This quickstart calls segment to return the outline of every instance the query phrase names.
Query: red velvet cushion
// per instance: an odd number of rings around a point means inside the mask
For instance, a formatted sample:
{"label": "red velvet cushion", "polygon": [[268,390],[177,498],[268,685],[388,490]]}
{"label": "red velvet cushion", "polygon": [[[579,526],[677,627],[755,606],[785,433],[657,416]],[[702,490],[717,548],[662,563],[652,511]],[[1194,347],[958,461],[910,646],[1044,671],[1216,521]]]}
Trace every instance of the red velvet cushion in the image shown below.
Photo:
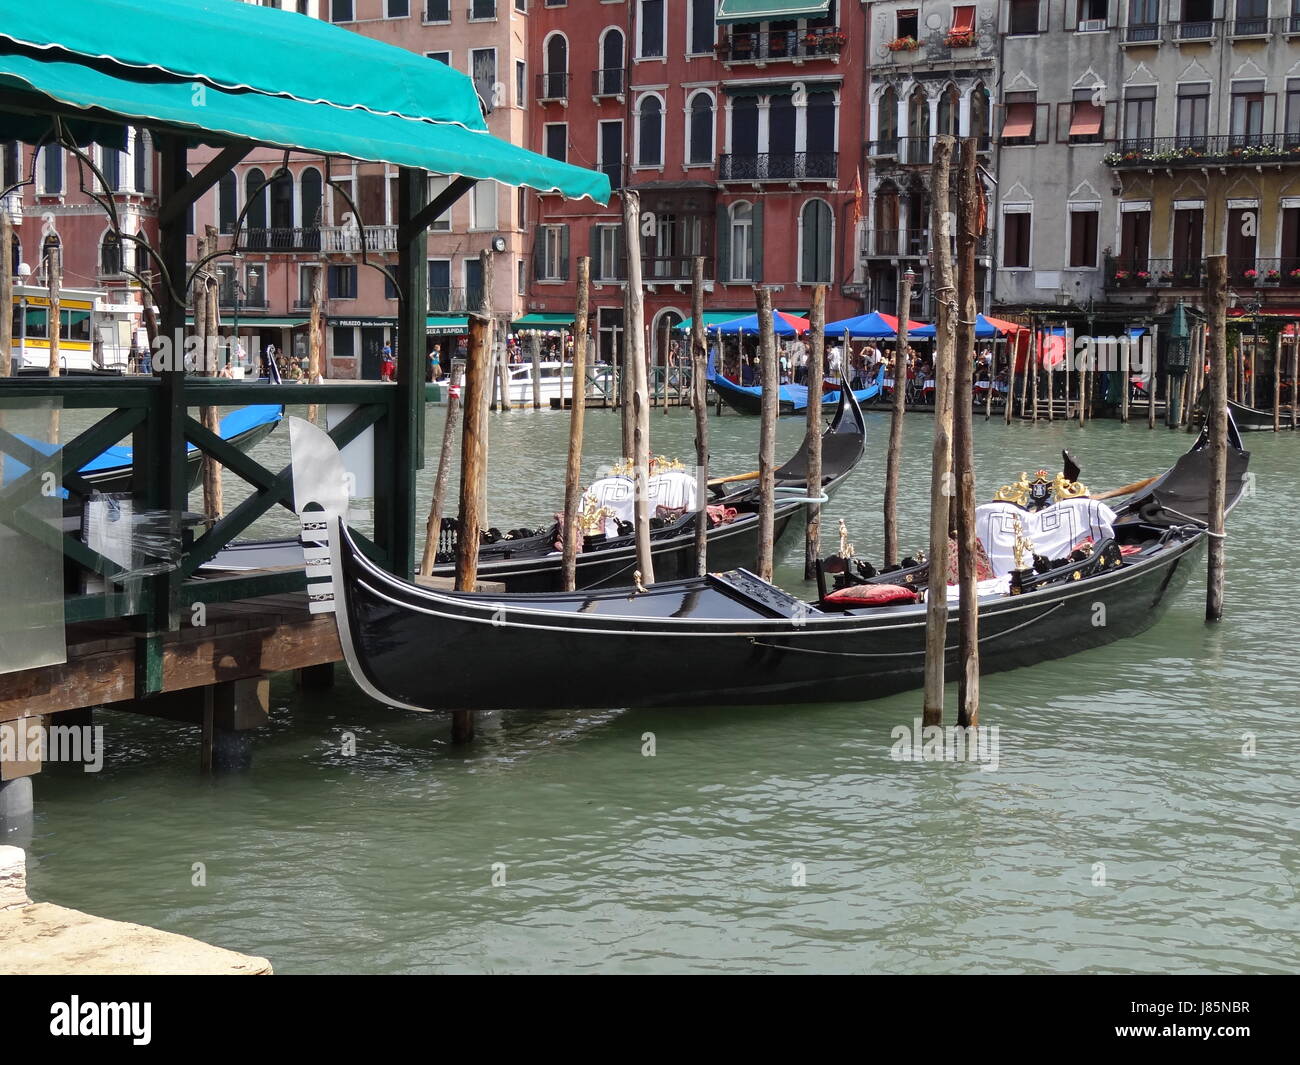
{"label": "red velvet cushion", "polygon": [[[975,543],[975,575],[977,581],[987,580],[995,576],[985,548],[977,536]],[[950,536],[948,548],[948,575],[947,584],[954,587],[959,581],[959,565],[957,539]]]}
{"label": "red velvet cushion", "polygon": [[840,589],[828,594],[825,598],[824,602],[850,605],[883,605],[895,603],[912,603],[917,601],[918,595],[914,590],[903,586],[890,584],[861,584]]}

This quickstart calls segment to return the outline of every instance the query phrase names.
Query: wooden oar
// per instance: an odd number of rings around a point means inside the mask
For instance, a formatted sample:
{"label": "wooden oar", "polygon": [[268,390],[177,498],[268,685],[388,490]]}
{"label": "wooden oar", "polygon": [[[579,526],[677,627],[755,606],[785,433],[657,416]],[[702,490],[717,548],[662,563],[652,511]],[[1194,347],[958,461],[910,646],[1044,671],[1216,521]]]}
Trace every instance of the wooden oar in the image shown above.
{"label": "wooden oar", "polygon": [[1157,480],[1162,475],[1158,474],[1140,481],[1134,482],[1125,486],[1099,493],[1090,494],[1090,498],[1101,500],[1130,494],[1148,486]]}
{"label": "wooden oar", "polygon": [[759,478],[759,471],[754,471],[749,473],[738,474],[720,478],[711,479],[706,483],[710,487],[740,481]]}

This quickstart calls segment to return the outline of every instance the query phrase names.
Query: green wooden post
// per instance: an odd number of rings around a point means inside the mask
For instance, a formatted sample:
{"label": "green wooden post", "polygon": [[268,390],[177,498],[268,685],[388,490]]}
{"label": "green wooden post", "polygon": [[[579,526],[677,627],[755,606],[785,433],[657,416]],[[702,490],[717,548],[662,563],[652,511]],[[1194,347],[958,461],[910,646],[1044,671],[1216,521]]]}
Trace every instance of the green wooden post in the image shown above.
{"label": "green wooden post", "polygon": [[[392,460],[390,551],[393,573],[410,580],[415,573],[415,498],[416,470],[423,467],[424,376],[427,304],[426,228],[422,226],[405,235],[399,246],[398,280],[401,297],[399,306],[397,395],[391,428]],[[402,168],[399,175],[398,208],[401,221],[411,221],[427,204],[428,175],[421,169]]]}
{"label": "green wooden post", "polygon": [[[170,277],[157,287],[161,333],[168,345],[161,350],[167,357],[141,439],[145,446],[144,461],[137,455],[135,466],[135,495],[147,508],[170,514],[169,537],[179,545],[181,515],[186,509],[186,447],[183,432],[186,408],[183,350],[176,348],[175,339],[185,327],[186,211],[160,224],[159,251]],[[163,690],[163,633],[179,628],[181,573],[176,569],[145,578],[145,631],[137,643],[136,666],[137,694],[146,696]],[[187,184],[185,140],[174,135],[159,136],[160,209]]]}

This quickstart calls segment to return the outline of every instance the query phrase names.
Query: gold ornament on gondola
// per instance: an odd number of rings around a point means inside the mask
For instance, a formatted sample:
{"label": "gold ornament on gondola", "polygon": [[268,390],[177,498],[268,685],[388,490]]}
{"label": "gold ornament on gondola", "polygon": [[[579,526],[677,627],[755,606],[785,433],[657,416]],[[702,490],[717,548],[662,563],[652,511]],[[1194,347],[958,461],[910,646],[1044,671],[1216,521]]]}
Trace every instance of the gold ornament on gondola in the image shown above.
{"label": "gold ornament on gondola", "polygon": [[1013,553],[1015,570],[1024,570],[1025,553],[1029,554],[1031,561],[1035,547],[1034,543],[1025,536],[1023,527],[1019,519],[1014,519],[1015,536],[1013,544]]}
{"label": "gold ornament on gondola", "polygon": [[[687,468],[681,461],[661,455],[649,457],[649,475],[653,476],[670,471],[682,471]],[[634,477],[635,471],[635,466],[632,459],[623,457],[609,471],[610,476]]]}
{"label": "gold ornament on gondola", "polygon": [[1011,484],[1001,486],[994,494],[994,501],[1010,502],[1018,506],[1027,507],[1035,487],[1048,488],[1054,502],[1087,496],[1089,492],[1087,487],[1078,482],[1068,480],[1063,473],[1058,473],[1049,482],[1047,470],[1039,469],[1032,481],[1026,472],[1022,472],[1019,479]]}
{"label": "gold ornament on gondola", "polygon": [[581,501],[581,508],[578,515],[580,531],[585,535],[602,534],[605,530],[605,520],[615,517],[615,513],[609,508],[598,503],[595,497],[585,492]]}
{"label": "gold ornament on gondola", "polygon": [[839,557],[846,559],[853,556],[854,548],[853,544],[848,541],[849,534],[846,523],[843,519],[839,519]]}

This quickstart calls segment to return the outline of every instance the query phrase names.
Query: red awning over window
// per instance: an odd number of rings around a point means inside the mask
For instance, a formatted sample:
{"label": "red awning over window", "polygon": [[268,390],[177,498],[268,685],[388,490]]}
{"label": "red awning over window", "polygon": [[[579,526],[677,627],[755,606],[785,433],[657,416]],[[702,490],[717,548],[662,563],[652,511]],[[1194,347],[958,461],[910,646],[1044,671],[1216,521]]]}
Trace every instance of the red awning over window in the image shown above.
{"label": "red awning over window", "polygon": [[1101,132],[1103,113],[1101,108],[1090,102],[1081,101],[1074,104],[1069,131],[1069,136],[1092,136],[1097,135]]}
{"label": "red awning over window", "polygon": [[975,6],[959,6],[953,8],[953,20],[951,32],[961,32],[974,30]]}
{"label": "red awning over window", "polygon": [[1008,104],[1006,110],[1006,116],[1001,135],[1004,139],[1015,138],[1024,138],[1032,136],[1035,124],[1036,110],[1036,104],[1023,102]]}

